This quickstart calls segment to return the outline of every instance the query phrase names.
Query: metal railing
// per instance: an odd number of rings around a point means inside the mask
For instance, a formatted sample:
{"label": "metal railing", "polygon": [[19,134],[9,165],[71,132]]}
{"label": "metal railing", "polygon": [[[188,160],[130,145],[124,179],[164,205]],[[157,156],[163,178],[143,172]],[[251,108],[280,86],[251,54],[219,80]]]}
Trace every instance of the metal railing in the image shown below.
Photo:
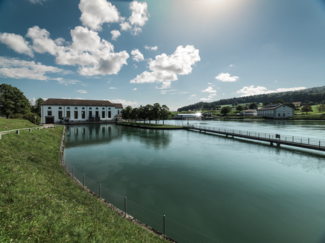
{"label": "metal railing", "polygon": [[304,145],[308,145],[320,148],[325,150],[325,140],[314,138],[309,138],[297,136],[293,136],[283,135],[271,133],[265,133],[246,131],[230,129],[225,129],[216,127],[212,127],[195,125],[189,125],[191,126],[187,126],[187,128],[195,128],[213,131],[235,135],[244,135],[253,138],[263,138],[268,139],[273,141],[286,142],[291,143],[297,145],[301,144]]}
{"label": "metal railing", "polygon": [[[132,220],[135,219],[148,226],[153,229],[156,233],[160,234],[166,239],[181,243],[190,242],[194,243],[198,242],[215,243],[221,243],[221,242],[211,238],[171,219],[165,215],[161,215],[153,211],[142,206],[126,197],[119,194],[107,188],[84,174],[75,168],[64,159],[61,153],[61,158],[62,164],[71,175],[75,179],[85,188],[88,189],[95,194],[122,212],[124,217]],[[63,145],[61,142],[61,149]]]}

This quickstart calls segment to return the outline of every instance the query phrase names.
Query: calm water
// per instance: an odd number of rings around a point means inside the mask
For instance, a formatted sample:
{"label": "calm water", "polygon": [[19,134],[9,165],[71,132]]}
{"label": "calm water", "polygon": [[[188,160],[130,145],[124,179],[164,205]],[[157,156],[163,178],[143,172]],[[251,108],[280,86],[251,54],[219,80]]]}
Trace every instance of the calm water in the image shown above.
{"label": "calm water", "polygon": [[[149,130],[119,126],[113,124],[95,125],[71,125],[67,133],[65,154],[67,161],[89,177],[110,189],[156,212],[225,243],[255,243],[322,242],[321,237],[325,235],[325,153],[286,147],[276,148],[265,144],[184,130],[164,131]],[[194,121],[193,124],[271,133],[318,138],[323,139],[325,135],[325,122],[251,121]]]}

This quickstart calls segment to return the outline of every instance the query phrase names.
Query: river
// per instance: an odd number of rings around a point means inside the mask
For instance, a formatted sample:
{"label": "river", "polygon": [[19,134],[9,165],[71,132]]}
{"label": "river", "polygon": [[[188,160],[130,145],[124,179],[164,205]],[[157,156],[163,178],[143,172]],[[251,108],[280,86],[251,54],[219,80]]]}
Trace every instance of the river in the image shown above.
{"label": "river", "polygon": [[[111,124],[94,124],[92,125],[73,125],[68,128],[66,139],[65,159],[78,170],[103,186],[139,204],[201,233],[224,243],[284,243],[293,242],[297,243],[318,242],[325,233],[325,153],[290,147],[272,147],[268,144],[185,130],[152,130],[128,127]],[[261,132],[322,139],[325,137],[325,122],[319,121],[190,121],[190,124],[255,132]],[[164,123],[181,124],[183,121],[168,121]],[[176,230],[171,228],[166,224],[166,232]]]}

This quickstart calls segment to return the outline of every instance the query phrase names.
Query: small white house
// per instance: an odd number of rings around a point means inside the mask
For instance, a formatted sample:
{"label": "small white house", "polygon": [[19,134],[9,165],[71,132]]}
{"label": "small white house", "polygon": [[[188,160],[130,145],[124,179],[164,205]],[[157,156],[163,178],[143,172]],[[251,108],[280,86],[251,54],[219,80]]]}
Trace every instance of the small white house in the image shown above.
{"label": "small white house", "polygon": [[266,117],[276,119],[284,119],[295,116],[294,115],[294,109],[291,107],[280,103],[278,104],[272,104],[268,105],[257,111],[258,112],[258,116]]}
{"label": "small white house", "polygon": [[251,109],[249,110],[245,110],[241,112],[241,115],[246,116],[257,116],[257,110]]}
{"label": "small white house", "polygon": [[68,99],[55,99],[51,98],[44,101],[41,105],[41,124],[50,123],[58,123],[61,119],[66,118],[71,122],[94,121],[114,121],[120,114],[123,108],[122,104],[118,103],[111,103],[110,101],[98,100],[90,100]]}

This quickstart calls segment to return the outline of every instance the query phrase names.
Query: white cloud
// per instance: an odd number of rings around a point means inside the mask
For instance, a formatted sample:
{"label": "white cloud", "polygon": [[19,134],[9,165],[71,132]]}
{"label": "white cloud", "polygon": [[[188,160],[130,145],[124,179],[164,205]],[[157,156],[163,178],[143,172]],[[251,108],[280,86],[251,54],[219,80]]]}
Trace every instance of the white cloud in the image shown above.
{"label": "white cloud", "polygon": [[34,106],[35,105],[36,99],[34,98],[30,99],[29,100],[30,104]]}
{"label": "white cloud", "polygon": [[121,23],[120,24],[122,32],[123,31],[127,31],[133,28],[132,27],[128,22],[123,22]]}
{"label": "white cloud", "polygon": [[178,90],[161,90],[161,92],[160,90],[161,94],[167,94],[169,92],[174,92]]}
{"label": "white cloud", "polygon": [[93,30],[100,30],[103,28],[101,27],[103,23],[112,23],[119,22],[120,20],[120,16],[118,11],[116,7],[109,2],[105,0],[80,0],[79,7],[80,10],[82,14],[81,15],[80,19],[83,25],[88,27],[92,29]]}
{"label": "white cloud", "polygon": [[138,88],[134,88],[133,91],[136,91],[137,89]]}
{"label": "white cloud", "polygon": [[56,67],[43,65],[40,62],[36,63],[33,61],[26,61],[12,58],[8,58],[0,57],[0,76],[10,78],[21,79],[25,78],[27,79],[42,80],[46,81],[47,80],[56,80],[55,78],[51,78],[47,76],[44,75],[47,73],[59,73],[64,74],[68,73],[67,71],[60,69]]}
{"label": "white cloud", "polygon": [[116,89],[116,87],[111,87],[108,89]]}
{"label": "white cloud", "polygon": [[75,92],[78,92],[82,94],[84,94],[88,92],[85,90],[78,90]]}
{"label": "white cloud", "polygon": [[265,87],[261,86],[254,87],[254,85],[250,86],[246,86],[236,92],[236,93],[240,94],[244,94],[240,96],[246,96],[262,94],[274,93],[290,91],[293,91],[306,89],[306,87],[302,87],[284,88],[279,88],[275,90],[269,90]]}
{"label": "white cloud", "polygon": [[197,94],[194,94],[190,95],[189,99],[196,99],[197,98]]}
{"label": "white cloud", "polygon": [[273,81],[276,83],[277,81],[278,80]]}
{"label": "white cloud", "polygon": [[28,1],[34,4],[38,4],[36,3],[43,5],[41,4],[47,0],[30,0]]}
{"label": "white cloud", "polygon": [[120,31],[116,30],[112,30],[110,33],[112,34],[112,40],[117,40],[117,38],[121,35]]}
{"label": "white cloud", "polygon": [[81,85],[84,86],[89,86],[87,85],[82,83]]}
{"label": "white cloud", "polygon": [[51,54],[51,55],[55,55],[57,51],[57,45],[53,40],[49,38],[50,34],[46,29],[41,29],[37,26],[35,26],[33,27],[28,29],[27,35],[25,35],[33,40],[33,47],[32,45],[33,50],[39,53],[45,53],[47,52]]}
{"label": "white cloud", "polygon": [[70,84],[77,84],[81,82],[82,81],[76,80],[67,79],[59,78],[57,78],[53,80],[57,80],[60,84],[66,85],[66,86]]}
{"label": "white cloud", "polygon": [[144,60],[144,56],[143,55],[139,50],[140,49],[135,49],[131,51],[131,55],[133,55],[133,60],[139,62],[139,61],[143,61]]}
{"label": "white cloud", "polygon": [[188,45],[186,47],[178,46],[175,52],[168,56],[164,53],[155,57],[155,60],[150,60],[148,64],[149,64],[149,68],[152,72],[146,71],[139,75],[135,78],[130,81],[130,83],[151,83],[158,82],[162,83],[162,88],[170,88],[171,82],[177,80],[177,75],[186,75],[192,72],[192,67],[196,62],[200,61],[199,50],[194,48],[194,46]]}
{"label": "white cloud", "polygon": [[20,35],[18,35],[10,33],[0,33],[0,42],[4,43],[5,44],[10,48],[19,53],[25,54],[31,56],[29,57],[34,57],[34,55],[31,48],[30,47],[29,42],[25,41],[23,37]]}
{"label": "white cloud", "polygon": [[207,89],[200,91],[202,92],[215,93],[218,91],[214,90],[210,85]]}
{"label": "white cloud", "polygon": [[207,97],[209,98],[201,98],[200,101],[208,101],[212,100],[213,97],[217,95],[214,93],[211,94]]}
{"label": "white cloud", "polygon": [[233,67],[233,64],[230,64],[229,67]]}
{"label": "white cloud", "polygon": [[86,100],[84,98],[77,97],[73,99]]}
{"label": "white cloud", "polygon": [[224,95],[225,95],[225,93],[221,94]]}
{"label": "white cloud", "polygon": [[236,76],[232,76],[231,78],[231,74],[227,73],[220,73],[219,75],[215,77],[216,79],[221,81],[224,82],[233,82],[238,81],[236,80],[240,77]]}
{"label": "white cloud", "polygon": [[151,47],[147,45],[146,45],[143,47],[147,50],[152,50],[157,51],[158,49],[158,47],[156,46]]}
{"label": "white cloud", "polygon": [[136,101],[130,101],[119,99],[115,99],[113,100],[109,100],[113,103],[121,103],[124,107],[129,106],[136,107],[138,106],[138,102]]}
{"label": "white cloud", "polygon": [[135,64],[133,64],[134,69],[137,69],[137,65]]}
{"label": "white cloud", "polygon": [[130,5],[130,9],[132,10],[132,14],[129,19],[129,22],[133,25],[135,25],[144,26],[147,21],[148,21],[149,14],[147,10],[147,3],[145,2],[132,1]]}

